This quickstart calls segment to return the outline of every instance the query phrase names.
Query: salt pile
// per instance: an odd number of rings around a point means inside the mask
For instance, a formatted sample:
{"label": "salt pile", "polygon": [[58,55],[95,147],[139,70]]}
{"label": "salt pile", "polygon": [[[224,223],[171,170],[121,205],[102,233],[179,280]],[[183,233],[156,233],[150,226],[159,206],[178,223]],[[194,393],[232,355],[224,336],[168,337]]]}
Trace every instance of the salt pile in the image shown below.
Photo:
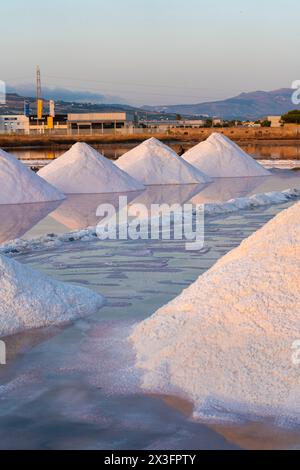
{"label": "salt pile", "polygon": [[88,289],[75,286],[56,281],[41,273],[22,265],[11,259],[0,255],[0,337],[6,336],[30,329],[67,323],[72,320],[92,314],[97,312],[99,308],[103,305],[104,301],[102,296]]}
{"label": "salt pile", "polygon": [[155,138],[150,138],[135,148],[126,153],[116,161],[116,165],[123,170],[146,185],[164,185],[193,184],[206,183],[212,180],[201,171],[191,165],[180,157],[170,148]]}
{"label": "salt pile", "polygon": [[112,162],[85,143],[75,143],[70,150],[38,172],[39,176],[43,178],[65,193],[70,194],[92,194],[124,192],[144,190],[144,186],[120,169]]}
{"label": "salt pile", "polygon": [[186,152],[183,156],[184,159],[205,173],[214,178],[225,177],[239,177],[262,176],[268,176],[270,173],[237,145],[224,135],[219,133],[214,133],[205,141],[200,143]]}
{"label": "salt pile", "polygon": [[64,195],[41,178],[19,161],[12,155],[0,149],[0,183],[1,187],[0,196],[0,204],[7,204],[5,205],[57,201],[64,199]]}
{"label": "salt pile", "polygon": [[299,366],[294,365],[292,359],[292,344],[299,338],[300,316],[300,202],[280,214],[236,248],[225,256],[178,297],[159,310],[149,319],[136,326],[131,337],[137,352],[137,366],[143,370],[143,387],[149,391],[167,394],[178,394],[193,401],[195,406],[195,415],[219,419],[229,419],[230,413],[255,414],[262,416],[291,415],[300,419],[300,406],[290,399],[299,389]]}

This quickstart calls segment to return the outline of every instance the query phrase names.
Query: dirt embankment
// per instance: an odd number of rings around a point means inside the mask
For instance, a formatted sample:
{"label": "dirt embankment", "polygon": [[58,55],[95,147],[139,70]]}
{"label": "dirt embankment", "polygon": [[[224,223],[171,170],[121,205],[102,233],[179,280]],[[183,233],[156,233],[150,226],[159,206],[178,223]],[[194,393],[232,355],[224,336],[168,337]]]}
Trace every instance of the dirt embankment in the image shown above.
{"label": "dirt embankment", "polygon": [[112,143],[131,143],[140,142],[152,136],[166,142],[198,142],[204,140],[213,132],[220,132],[237,142],[250,142],[259,141],[274,142],[279,141],[300,142],[300,126],[288,126],[281,128],[236,128],[192,129],[176,129],[161,133],[153,132],[147,132],[134,134],[80,135],[0,135],[0,147],[12,148],[13,147],[45,147],[69,145],[79,141],[83,141],[91,144]]}

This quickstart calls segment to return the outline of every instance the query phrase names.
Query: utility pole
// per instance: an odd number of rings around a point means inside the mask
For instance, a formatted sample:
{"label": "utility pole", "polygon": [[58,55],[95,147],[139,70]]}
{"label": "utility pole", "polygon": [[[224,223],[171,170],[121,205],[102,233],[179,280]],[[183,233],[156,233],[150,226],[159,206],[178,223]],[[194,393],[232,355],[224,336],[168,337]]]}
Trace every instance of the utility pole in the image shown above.
{"label": "utility pole", "polygon": [[37,116],[37,125],[39,128],[39,120],[42,119],[43,115],[43,107],[42,94],[41,79],[41,75],[40,68],[41,67],[37,66],[36,71],[36,96]]}
{"label": "utility pole", "polygon": [[41,97],[41,75],[40,68],[41,67],[37,66],[36,71],[36,98],[37,104]]}

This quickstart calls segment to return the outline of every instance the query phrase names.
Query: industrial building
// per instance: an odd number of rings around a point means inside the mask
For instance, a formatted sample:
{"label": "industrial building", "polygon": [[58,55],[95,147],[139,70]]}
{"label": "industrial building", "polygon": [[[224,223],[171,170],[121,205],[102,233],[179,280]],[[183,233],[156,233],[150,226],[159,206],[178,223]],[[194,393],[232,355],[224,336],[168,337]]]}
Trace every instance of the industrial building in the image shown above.
{"label": "industrial building", "polygon": [[115,113],[71,114],[54,114],[56,115],[45,114],[39,116],[35,115],[6,115],[0,116],[0,133],[15,134],[15,133],[26,134],[43,134],[52,132],[66,134],[89,132],[102,133],[106,130],[123,129],[127,126],[127,117],[126,113],[113,112]]}
{"label": "industrial building", "polygon": [[29,117],[25,115],[2,115],[4,116],[0,116],[0,132],[3,133],[16,133],[29,134]]}
{"label": "industrial building", "polygon": [[36,133],[44,133],[47,131],[56,130],[60,130],[65,132],[63,133],[67,133],[68,128],[67,119],[67,115],[62,114],[58,114],[54,116],[48,115],[43,115],[40,119],[36,116],[29,116],[29,133],[33,134]]}
{"label": "industrial building", "polygon": [[204,126],[206,121],[202,119],[195,120],[191,120],[188,119],[184,120],[162,120],[150,121],[144,120],[139,122],[146,127],[152,129],[158,129],[161,131],[165,131],[176,128],[197,128],[202,127]]}
{"label": "industrial building", "polygon": [[68,114],[68,128],[71,130],[88,130],[92,131],[95,130],[99,130],[103,131],[106,129],[121,129],[126,127],[127,120],[127,116],[125,112],[113,112],[111,113],[92,113],[72,114]]}

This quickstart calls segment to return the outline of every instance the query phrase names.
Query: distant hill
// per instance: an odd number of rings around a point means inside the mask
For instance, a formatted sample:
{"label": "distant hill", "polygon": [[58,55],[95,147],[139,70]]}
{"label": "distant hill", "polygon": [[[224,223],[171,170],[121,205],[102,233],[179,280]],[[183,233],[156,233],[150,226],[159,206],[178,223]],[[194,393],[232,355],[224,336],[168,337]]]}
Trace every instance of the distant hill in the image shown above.
{"label": "distant hill", "polygon": [[[100,112],[121,111],[125,111],[134,113],[136,111],[140,111],[139,109],[123,104],[101,104],[85,103],[61,101],[56,101],[56,113],[59,114],[75,113],[90,112]],[[30,104],[30,108],[32,112],[36,112],[36,102],[35,98],[22,96],[16,93],[8,93],[6,96],[6,105],[0,105],[0,114],[18,114],[23,113],[24,105],[24,101],[28,101]],[[45,110],[47,109],[49,101],[45,99]]]}
{"label": "distant hill", "polygon": [[[55,100],[56,114],[81,113],[122,112],[126,112],[132,120],[134,118],[134,114],[137,113],[140,119],[159,119],[161,118],[176,119],[176,114],[160,114],[159,112],[153,111],[147,112],[146,110],[125,104],[108,104],[84,103],[75,101],[71,101]],[[0,105],[0,114],[22,114],[24,110],[24,101],[30,102],[30,109],[32,114],[36,113],[36,99],[32,97],[23,96],[17,93],[7,93],[6,98],[6,105]],[[49,100],[45,99],[44,102],[44,112],[47,113],[49,104]]]}
{"label": "distant hill", "polygon": [[[253,120],[261,118],[268,115],[281,115],[286,113],[292,109],[300,109],[291,102],[292,89],[281,89],[269,92],[259,91],[248,93],[243,93],[235,97],[220,101],[209,102],[196,104],[190,104],[159,106],[144,106],[140,108],[124,104],[100,104],[58,100],[56,102],[56,113],[59,114],[93,112],[100,112],[121,111],[133,114],[137,111],[139,118],[154,119],[160,119],[167,118],[172,120],[176,118],[176,114],[180,114],[185,117],[199,116],[214,117],[220,117],[226,119],[249,119]],[[16,93],[7,93],[7,105],[0,105],[0,114],[19,114],[23,113],[24,100],[29,101],[31,110],[34,114],[36,111],[36,103],[35,98],[22,96]],[[47,110],[49,100],[45,100],[45,110]]]}
{"label": "distant hill", "polygon": [[188,104],[165,106],[144,106],[143,109],[154,112],[177,113],[184,115],[210,116],[214,116],[226,119],[258,119],[268,115],[281,115],[292,109],[300,109],[300,106],[296,106],[291,102],[292,90],[288,88],[284,88],[268,92],[260,91],[247,93],[243,93],[235,97],[220,101],[209,102],[196,104]]}

